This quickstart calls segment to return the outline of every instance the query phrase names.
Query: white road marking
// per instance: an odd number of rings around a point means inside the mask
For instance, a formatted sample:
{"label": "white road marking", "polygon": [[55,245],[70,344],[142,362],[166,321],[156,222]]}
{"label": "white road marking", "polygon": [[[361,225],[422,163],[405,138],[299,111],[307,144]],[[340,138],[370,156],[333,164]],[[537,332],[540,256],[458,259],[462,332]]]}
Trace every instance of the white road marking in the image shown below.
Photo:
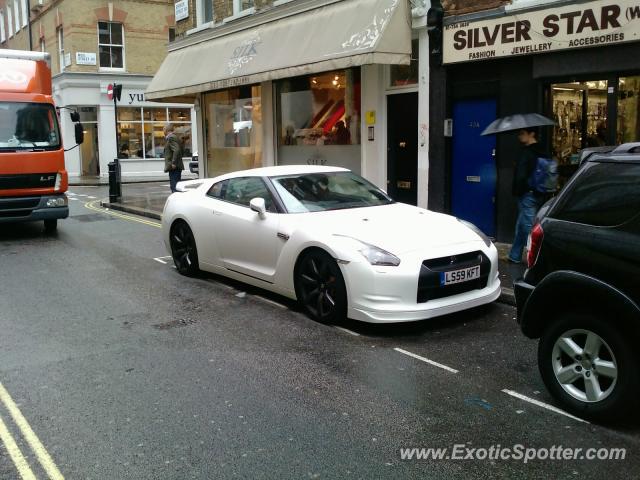
{"label": "white road marking", "polygon": [[519,399],[524,401],[541,407],[554,412],[568,417],[578,421],[589,424],[590,422],[574,416],[558,408],[535,399],[526,396],[512,390],[507,389],[503,389],[502,392]]}
{"label": "white road marking", "polygon": [[67,198],[71,201],[77,201],[80,200],[74,197],[69,197]]}
{"label": "white road marking", "polygon": [[31,428],[29,424],[1,382],[0,384],[0,399],[5,406],[7,410],[20,430],[24,438],[30,446],[36,457],[46,472],[51,480],[64,480],[63,476],[45,448]]}
{"label": "white road marking", "polygon": [[36,480],[36,478],[28,463],[16,443],[1,417],[0,418],[0,438],[20,475],[23,480]]}
{"label": "white road marking", "polygon": [[166,264],[168,263],[161,258],[154,258],[152,259],[162,264]]}
{"label": "white road marking", "polygon": [[419,360],[437,367],[448,371],[452,373],[458,373],[458,370],[452,368],[443,364],[434,361],[405,350],[398,348],[393,349],[398,352],[409,356]]}
{"label": "white road marking", "polygon": [[253,295],[253,297],[267,303],[286,310],[288,308],[287,306],[272,300],[266,298],[259,295]]}
{"label": "white road marking", "polygon": [[81,197],[88,197],[88,195],[84,194],[76,194],[76,196]]}
{"label": "white road marking", "polygon": [[339,326],[334,326],[334,328],[349,334],[355,336],[360,336],[360,334],[356,332],[350,330]]}
{"label": "white road marking", "polygon": [[96,199],[97,197],[89,195],[87,197],[90,199]]}

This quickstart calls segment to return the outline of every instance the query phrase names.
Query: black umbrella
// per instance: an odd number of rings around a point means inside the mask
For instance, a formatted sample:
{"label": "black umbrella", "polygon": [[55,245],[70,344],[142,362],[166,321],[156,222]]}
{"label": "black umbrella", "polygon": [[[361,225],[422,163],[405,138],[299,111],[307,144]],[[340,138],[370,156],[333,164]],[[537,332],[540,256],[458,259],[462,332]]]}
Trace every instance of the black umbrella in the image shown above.
{"label": "black umbrella", "polygon": [[526,128],[542,126],[551,126],[555,125],[555,122],[541,115],[534,113],[529,113],[525,114],[517,114],[500,118],[492,122],[480,135],[487,135],[501,133],[510,131],[519,130]]}

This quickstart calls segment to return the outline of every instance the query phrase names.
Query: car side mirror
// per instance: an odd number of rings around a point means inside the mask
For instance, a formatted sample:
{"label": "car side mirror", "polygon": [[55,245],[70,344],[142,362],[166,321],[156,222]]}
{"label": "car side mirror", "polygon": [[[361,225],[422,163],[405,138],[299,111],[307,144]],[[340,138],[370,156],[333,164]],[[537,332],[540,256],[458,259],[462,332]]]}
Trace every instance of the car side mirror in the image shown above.
{"label": "car side mirror", "polygon": [[251,210],[255,212],[259,215],[262,220],[266,217],[266,206],[265,201],[264,199],[260,197],[255,197],[257,198],[253,198],[250,202],[250,206]]}
{"label": "car side mirror", "polygon": [[83,143],[84,139],[84,132],[83,125],[80,123],[75,123],[75,143],[79,145]]}

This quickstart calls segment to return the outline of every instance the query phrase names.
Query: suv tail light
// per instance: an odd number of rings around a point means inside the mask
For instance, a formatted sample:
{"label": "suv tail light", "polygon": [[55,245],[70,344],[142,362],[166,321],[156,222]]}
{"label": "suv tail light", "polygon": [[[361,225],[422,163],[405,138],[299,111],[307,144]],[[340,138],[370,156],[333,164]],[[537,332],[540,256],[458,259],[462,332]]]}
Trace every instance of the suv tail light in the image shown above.
{"label": "suv tail light", "polygon": [[538,222],[532,229],[529,238],[529,245],[528,254],[527,258],[528,268],[532,268],[535,264],[538,258],[543,239],[544,233],[543,229]]}

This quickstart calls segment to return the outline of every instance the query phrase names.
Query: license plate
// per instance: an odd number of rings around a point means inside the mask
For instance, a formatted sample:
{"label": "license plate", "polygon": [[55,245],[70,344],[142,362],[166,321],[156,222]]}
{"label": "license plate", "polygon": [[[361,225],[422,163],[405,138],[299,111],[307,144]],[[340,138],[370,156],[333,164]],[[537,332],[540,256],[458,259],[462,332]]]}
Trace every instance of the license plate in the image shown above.
{"label": "license plate", "polygon": [[444,272],[440,272],[440,282],[441,286],[442,286],[460,283],[477,279],[480,277],[480,266],[476,266],[463,269]]}

